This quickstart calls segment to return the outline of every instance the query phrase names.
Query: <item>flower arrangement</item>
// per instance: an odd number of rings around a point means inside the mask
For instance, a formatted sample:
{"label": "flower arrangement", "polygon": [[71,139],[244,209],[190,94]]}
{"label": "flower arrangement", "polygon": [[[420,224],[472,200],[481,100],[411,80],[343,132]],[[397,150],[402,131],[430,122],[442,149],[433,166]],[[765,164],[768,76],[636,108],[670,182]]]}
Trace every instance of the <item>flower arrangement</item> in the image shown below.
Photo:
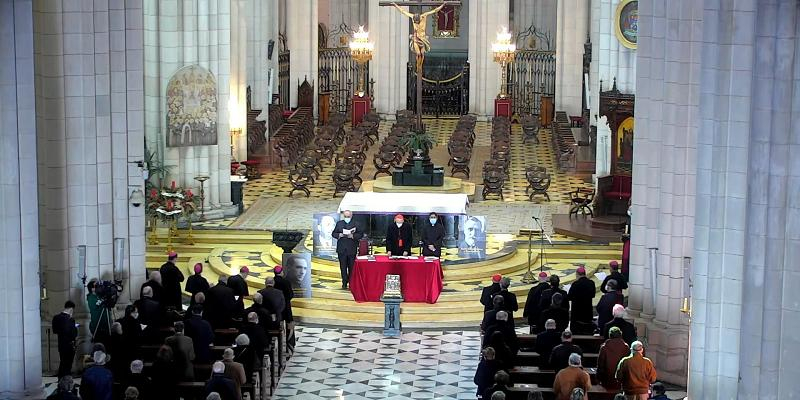
{"label": "flower arrangement", "polygon": [[148,197],[147,211],[151,216],[164,222],[169,222],[176,220],[182,216],[190,220],[192,214],[194,214],[199,204],[199,198],[189,189],[179,188],[173,180],[170,186],[159,190],[151,187]]}

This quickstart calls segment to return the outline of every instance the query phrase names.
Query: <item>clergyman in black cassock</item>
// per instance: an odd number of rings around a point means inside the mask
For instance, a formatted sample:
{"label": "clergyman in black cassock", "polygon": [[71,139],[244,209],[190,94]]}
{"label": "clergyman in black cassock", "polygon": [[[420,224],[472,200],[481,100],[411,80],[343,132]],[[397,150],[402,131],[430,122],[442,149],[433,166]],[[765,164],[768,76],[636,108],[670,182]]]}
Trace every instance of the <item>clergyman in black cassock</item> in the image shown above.
{"label": "clergyman in black cassock", "polygon": [[445,232],[444,224],[437,214],[433,212],[429,214],[429,218],[427,222],[423,223],[421,231],[421,241],[423,242],[422,251],[423,256],[430,256],[441,257],[441,250]]}
{"label": "clergyman in black cassock", "polygon": [[391,256],[411,255],[412,239],[412,228],[404,219],[403,215],[397,214],[394,219],[394,223],[389,225],[387,229],[386,242],[387,253]]}
{"label": "clergyman in black cassock", "polygon": [[[352,212],[348,210],[344,210],[342,219],[337,222],[332,232],[332,236],[337,239],[336,249],[339,262],[343,289],[347,288],[354,264],[358,248],[358,242],[363,236],[362,229],[356,225],[352,218]],[[344,233],[346,229],[349,233]]]}
{"label": "clergyman in black cassock", "polygon": [[75,348],[74,343],[77,337],[77,327],[72,316],[75,305],[72,301],[66,301],[64,311],[54,316],[52,321],[53,331],[57,336],[58,340],[59,366],[57,375],[59,378],[71,374],[72,365],[75,354]]}

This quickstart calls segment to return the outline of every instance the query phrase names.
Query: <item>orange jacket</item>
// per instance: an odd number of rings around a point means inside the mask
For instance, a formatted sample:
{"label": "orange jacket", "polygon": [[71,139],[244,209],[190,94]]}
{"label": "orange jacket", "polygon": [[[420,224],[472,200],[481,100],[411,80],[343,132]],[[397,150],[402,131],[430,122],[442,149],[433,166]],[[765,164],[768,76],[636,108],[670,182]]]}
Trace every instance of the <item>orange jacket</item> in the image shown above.
{"label": "orange jacket", "polygon": [[557,372],[553,385],[553,389],[556,400],[570,400],[571,393],[576,388],[582,388],[587,395],[583,398],[588,400],[588,392],[591,387],[590,375],[581,367],[569,366]]}
{"label": "orange jacket", "polygon": [[656,371],[651,360],[634,351],[632,354],[621,359],[617,368],[616,377],[621,384],[625,395],[647,394],[649,390],[649,385],[655,382],[656,378]]}

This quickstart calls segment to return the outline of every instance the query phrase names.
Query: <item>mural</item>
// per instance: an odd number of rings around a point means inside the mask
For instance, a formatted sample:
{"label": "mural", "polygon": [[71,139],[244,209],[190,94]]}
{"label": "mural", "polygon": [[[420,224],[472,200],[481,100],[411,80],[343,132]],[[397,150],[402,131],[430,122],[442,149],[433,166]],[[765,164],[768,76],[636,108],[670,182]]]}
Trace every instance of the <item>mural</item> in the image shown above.
{"label": "mural", "polygon": [[615,32],[622,45],[628,48],[635,49],[637,45],[638,33],[638,0],[623,0],[618,4],[615,20]]}
{"label": "mural", "polygon": [[166,143],[167,147],[179,147],[217,144],[217,96],[216,81],[212,73],[203,67],[196,65],[191,65],[182,68],[173,75],[167,86],[167,124]]}
{"label": "mural", "polygon": [[617,161],[617,169],[623,172],[631,173],[632,167],[633,144],[634,138],[634,117],[628,117],[618,126],[616,137],[616,149],[615,154]]}
{"label": "mural", "polygon": [[455,38],[459,37],[459,28],[460,6],[450,5],[446,5],[439,11],[438,11],[436,19],[433,24],[434,31],[433,36],[437,38]]}

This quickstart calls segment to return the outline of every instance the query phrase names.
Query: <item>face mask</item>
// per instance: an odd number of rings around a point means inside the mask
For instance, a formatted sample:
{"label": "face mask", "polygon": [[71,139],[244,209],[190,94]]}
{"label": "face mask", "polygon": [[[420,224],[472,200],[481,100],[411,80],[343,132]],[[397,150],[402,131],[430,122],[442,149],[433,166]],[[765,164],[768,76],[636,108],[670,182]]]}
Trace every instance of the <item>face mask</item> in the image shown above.
{"label": "face mask", "polygon": [[139,313],[138,315],[138,311],[137,313],[132,313],[131,315],[134,319],[138,319]]}
{"label": "face mask", "polygon": [[350,223],[351,219],[350,217],[344,217],[343,219],[345,223]]}
{"label": "face mask", "polygon": [[429,220],[431,224],[431,225],[435,225],[437,220],[436,218],[430,218]]}
{"label": "face mask", "polygon": [[399,228],[401,227],[403,223],[401,222],[395,221],[397,227]]}

